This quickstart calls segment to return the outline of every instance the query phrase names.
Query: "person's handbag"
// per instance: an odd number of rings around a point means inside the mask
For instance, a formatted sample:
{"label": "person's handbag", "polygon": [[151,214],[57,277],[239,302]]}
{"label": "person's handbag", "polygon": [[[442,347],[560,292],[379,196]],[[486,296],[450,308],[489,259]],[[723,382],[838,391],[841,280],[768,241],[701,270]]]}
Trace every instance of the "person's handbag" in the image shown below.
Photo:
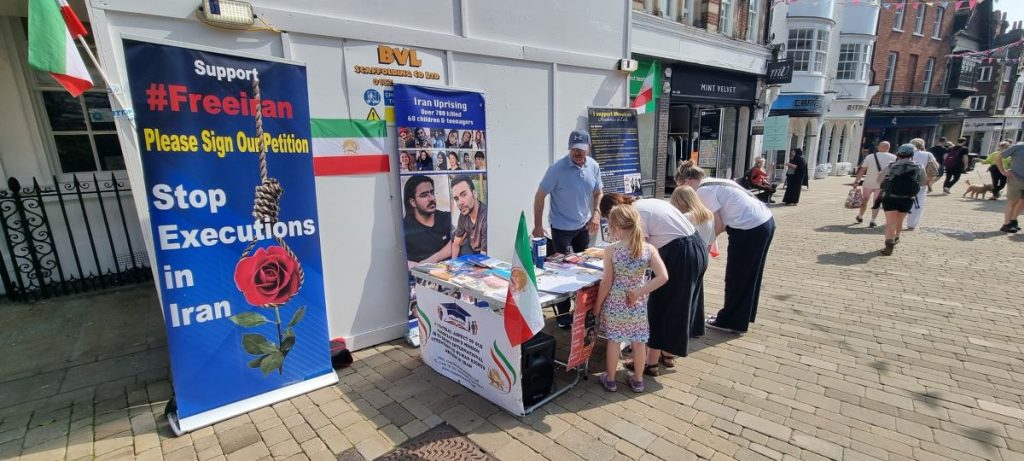
{"label": "person's handbag", "polygon": [[927,177],[932,178],[936,177],[938,174],[938,163],[934,159],[930,159],[925,166],[925,169]]}
{"label": "person's handbag", "polygon": [[845,208],[850,209],[855,209],[859,208],[863,205],[864,199],[862,191],[860,188],[854,187],[849,192],[846,199],[845,204]]}

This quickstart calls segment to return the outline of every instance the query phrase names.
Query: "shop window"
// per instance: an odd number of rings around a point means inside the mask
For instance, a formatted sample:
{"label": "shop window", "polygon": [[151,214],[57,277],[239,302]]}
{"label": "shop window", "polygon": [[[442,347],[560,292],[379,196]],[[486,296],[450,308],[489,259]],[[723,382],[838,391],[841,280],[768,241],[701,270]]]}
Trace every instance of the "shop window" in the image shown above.
{"label": "shop window", "polygon": [[916,16],[915,14],[914,33],[916,35],[923,35],[924,26],[925,22],[925,18],[927,6],[922,3],[917,3]]}
{"label": "shop window", "polygon": [[807,28],[809,29],[790,29],[787,45],[787,57],[794,60],[794,71],[817,72],[823,72],[826,60],[826,55],[828,47],[829,32],[821,29]]}
{"label": "shop window", "polygon": [[981,111],[985,110],[985,106],[987,101],[987,96],[971,96],[968,100],[970,110],[975,111]]}
{"label": "shop window", "polygon": [[980,67],[977,82],[987,82],[991,81],[992,71],[992,66],[984,66]]}
{"label": "shop window", "polygon": [[941,33],[942,23],[944,19],[945,8],[938,6],[936,10],[933,26],[932,37],[934,39],[941,39]]}
{"label": "shop window", "polygon": [[898,4],[894,5],[895,7],[895,12],[893,22],[893,30],[898,31],[902,31],[904,22],[905,15],[905,11],[907,6],[905,0],[901,0]]}
{"label": "shop window", "polygon": [[837,80],[845,80],[866,81],[867,77],[868,61],[871,46],[866,44],[841,44],[838,64],[837,75]]}
{"label": "shop window", "polygon": [[[45,123],[42,132],[51,137],[60,171],[65,174],[99,171],[123,170],[125,166],[106,87],[97,70],[82,48],[81,43],[76,42],[77,47],[92,78],[95,87],[77,97],[73,97],[47,73],[30,69],[29,84],[32,90],[38,97],[45,116]],[[26,40],[20,45],[27,46],[27,23],[23,20],[22,25]],[[95,46],[90,43],[90,47],[95,55]]]}

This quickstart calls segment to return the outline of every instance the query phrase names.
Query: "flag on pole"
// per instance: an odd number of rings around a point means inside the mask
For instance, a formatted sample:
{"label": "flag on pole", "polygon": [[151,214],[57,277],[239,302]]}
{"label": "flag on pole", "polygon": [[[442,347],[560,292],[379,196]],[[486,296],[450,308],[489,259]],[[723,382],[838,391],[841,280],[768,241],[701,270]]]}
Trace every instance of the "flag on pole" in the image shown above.
{"label": "flag on pole", "polygon": [[656,96],[655,87],[658,87],[659,68],[658,61],[654,61],[640,60],[637,71],[630,76],[630,92],[632,97],[631,108],[635,109],[638,114],[653,113],[656,109]]}
{"label": "flag on pole", "polygon": [[89,73],[75,44],[74,38],[86,34],[86,30],[65,0],[29,0],[28,32],[29,64],[40,71],[47,72],[73,96],[78,96],[93,86]]}
{"label": "flag on pole", "polygon": [[531,248],[531,239],[526,226],[525,214],[521,213],[514,246],[513,263],[504,311],[504,324],[511,346],[515,347],[530,339],[544,327],[544,319],[540,303]]}

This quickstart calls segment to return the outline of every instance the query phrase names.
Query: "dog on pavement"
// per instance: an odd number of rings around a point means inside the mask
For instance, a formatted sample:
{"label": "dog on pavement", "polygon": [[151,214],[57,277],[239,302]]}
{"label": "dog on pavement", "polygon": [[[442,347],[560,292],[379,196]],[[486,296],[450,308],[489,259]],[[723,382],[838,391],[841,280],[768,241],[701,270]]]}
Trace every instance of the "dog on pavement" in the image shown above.
{"label": "dog on pavement", "polygon": [[966,197],[969,193],[972,198],[976,198],[980,195],[983,200],[985,197],[986,193],[991,193],[994,191],[992,184],[974,185],[971,184],[970,180],[966,181],[967,188],[965,192],[961,197]]}

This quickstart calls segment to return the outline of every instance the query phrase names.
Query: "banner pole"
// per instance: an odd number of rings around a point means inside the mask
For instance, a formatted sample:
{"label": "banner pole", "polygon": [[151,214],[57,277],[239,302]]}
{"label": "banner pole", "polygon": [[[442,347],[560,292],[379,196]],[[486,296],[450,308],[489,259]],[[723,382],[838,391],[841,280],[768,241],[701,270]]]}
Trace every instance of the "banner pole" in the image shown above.
{"label": "banner pole", "polygon": [[[120,110],[125,110],[126,106],[117,93],[113,91],[112,85],[108,76],[82,35],[78,35],[77,38],[85,51],[90,60],[99,73],[103,81],[107,88],[107,93],[112,96]],[[136,128],[134,117],[127,117],[134,131]]]}

